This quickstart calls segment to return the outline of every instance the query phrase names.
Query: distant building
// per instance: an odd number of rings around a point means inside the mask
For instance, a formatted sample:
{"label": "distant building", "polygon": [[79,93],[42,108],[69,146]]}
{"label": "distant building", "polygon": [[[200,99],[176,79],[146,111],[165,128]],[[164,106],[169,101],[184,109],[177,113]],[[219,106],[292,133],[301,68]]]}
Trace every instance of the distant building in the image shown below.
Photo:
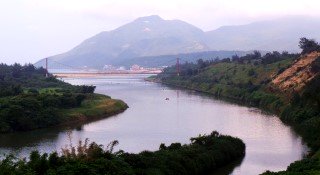
{"label": "distant building", "polygon": [[117,68],[112,65],[105,65],[103,68],[103,70],[110,71],[112,71],[117,70],[115,69]]}
{"label": "distant building", "polygon": [[122,71],[126,70],[127,69],[123,66],[120,67],[115,70]]}
{"label": "distant building", "polygon": [[143,67],[138,66],[140,65],[135,64],[131,66],[130,70],[134,71],[143,70]]}

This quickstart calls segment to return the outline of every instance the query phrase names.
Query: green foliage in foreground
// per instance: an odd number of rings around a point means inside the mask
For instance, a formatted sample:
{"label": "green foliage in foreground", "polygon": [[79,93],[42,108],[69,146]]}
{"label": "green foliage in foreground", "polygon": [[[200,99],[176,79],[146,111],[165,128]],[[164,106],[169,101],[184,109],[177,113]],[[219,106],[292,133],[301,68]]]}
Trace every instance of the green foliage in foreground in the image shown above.
{"label": "green foliage in foreground", "polygon": [[128,153],[120,151],[113,153],[113,147],[118,143],[117,141],[111,142],[105,151],[102,146],[95,143],[88,144],[87,140],[83,145],[80,141],[78,148],[63,149],[63,154],[60,156],[56,153],[42,155],[37,152],[32,152],[28,161],[24,160],[16,160],[13,156],[9,156],[0,162],[0,175],[42,175],[46,174],[55,175],[74,175],[78,174],[89,175],[111,174],[124,175],[144,174],[148,175],[183,174],[188,174],[192,175],[209,173],[218,168],[244,156],[245,152],[245,145],[240,139],[221,135],[216,132],[212,132],[212,134],[200,136],[195,138],[191,138],[191,144],[185,145],[178,143],[173,143],[169,146],[161,144],[159,150],[154,152],[144,151],[138,154]]}

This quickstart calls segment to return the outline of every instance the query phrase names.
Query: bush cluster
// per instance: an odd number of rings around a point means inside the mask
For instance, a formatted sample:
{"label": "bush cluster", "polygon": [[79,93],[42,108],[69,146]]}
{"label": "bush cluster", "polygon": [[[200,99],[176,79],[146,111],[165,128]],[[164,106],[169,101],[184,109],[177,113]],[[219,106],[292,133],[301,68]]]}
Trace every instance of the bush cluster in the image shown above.
{"label": "bush cluster", "polygon": [[223,166],[235,160],[243,158],[245,151],[245,145],[240,139],[221,135],[217,132],[213,132],[209,135],[204,135],[191,139],[191,143],[187,145],[183,145],[179,143],[174,143],[168,146],[161,144],[160,149],[154,152],[144,151],[138,154],[128,153],[123,151],[113,152],[113,147],[118,143],[117,141],[111,142],[107,148],[103,150],[103,146],[95,143],[88,144],[87,139],[84,143],[80,142],[78,146],[67,149],[63,149],[63,155],[56,153],[46,154],[39,154],[39,152],[32,152],[28,161],[24,160],[15,161],[14,157],[10,156],[0,162],[0,174],[13,175],[27,174],[32,175],[41,175],[48,174],[53,175],[57,174],[62,175],[74,175],[78,174],[89,175],[111,174],[124,175],[167,175],[165,174],[188,175],[207,174],[218,168]]}

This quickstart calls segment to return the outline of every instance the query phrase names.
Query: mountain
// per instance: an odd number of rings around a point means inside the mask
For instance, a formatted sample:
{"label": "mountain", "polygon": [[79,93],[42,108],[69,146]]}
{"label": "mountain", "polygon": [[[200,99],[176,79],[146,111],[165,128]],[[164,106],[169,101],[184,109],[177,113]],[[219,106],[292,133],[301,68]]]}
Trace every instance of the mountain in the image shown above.
{"label": "mountain", "polygon": [[219,50],[221,49],[226,50],[249,50],[284,51],[297,52],[300,50],[297,44],[295,44],[299,42],[299,38],[303,37],[312,38],[319,40],[320,38],[320,30],[318,30],[320,26],[320,18],[315,18],[303,16],[290,16],[273,20],[256,22],[249,24],[245,25],[233,26],[224,26],[212,31],[206,32],[206,42],[208,46],[212,49]]}
{"label": "mountain", "polygon": [[164,20],[158,16],[148,16],[139,18],[132,22],[118,28],[112,31],[102,32],[86,40],[68,52],[55,56],[49,58],[67,65],[78,66],[84,66],[101,68],[106,64],[112,64],[117,59],[126,59],[144,56],[184,53],[197,52],[207,50],[210,48],[204,43],[205,36],[203,31],[189,24],[179,20]]}
{"label": "mountain", "polygon": [[[298,16],[292,16],[273,20],[256,22],[244,25],[232,26],[224,26],[212,31],[205,32],[195,26],[179,20],[165,20],[156,15],[139,18],[114,30],[102,32],[86,40],[66,53],[50,57],[48,59],[67,65],[75,67],[89,67],[101,69],[105,64],[122,65],[129,66],[133,64],[137,64],[147,66],[161,66],[168,60],[181,54],[185,54],[186,60],[190,55],[190,60],[195,60],[195,54],[188,55],[187,53],[201,53],[207,58],[221,57],[221,54],[212,52],[209,55],[207,51],[217,51],[222,50],[229,53],[224,55],[228,56],[233,54],[237,51],[263,50],[264,51],[284,51],[297,52],[300,50],[296,44],[301,37],[320,39],[320,20],[317,18]],[[44,66],[44,60],[40,60],[35,66]],[[52,62],[49,66],[56,67]],[[165,58],[164,60],[158,60]]]}

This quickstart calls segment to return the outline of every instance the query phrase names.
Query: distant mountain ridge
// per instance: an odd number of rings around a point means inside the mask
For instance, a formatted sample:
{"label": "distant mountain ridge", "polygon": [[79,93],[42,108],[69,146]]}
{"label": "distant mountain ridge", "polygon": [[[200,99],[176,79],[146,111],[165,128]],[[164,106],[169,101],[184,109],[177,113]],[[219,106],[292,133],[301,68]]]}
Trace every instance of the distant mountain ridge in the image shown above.
{"label": "distant mountain ridge", "polygon": [[[69,65],[77,67],[89,67],[101,69],[105,64],[120,64],[122,61],[122,65],[131,66],[126,63],[135,64],[140,64],[145,61],[142,59],[151,57],[159,59],[164,58],[159,55],[174,55],[198,52],[204,52],[216,50],[234,51],[263,50],[270,51],[274,50],[283,51],[285,50],[294,52],[300,50],[296,45],[300,37],[306,37],[320,39],[320,30],[317,30],[320,25],[320,20],[315,18],[293,17],[283,18],[275,20],[257,22],[245,25],[235,26],[224,26],[212,31],[205,32],[195,26],[179,20],[165,20],[156,15],[139,18],[114,30],[102,32],[84,41],[76,47],[65,53],[50,57],[50,59]],[[41,60],[35,64],[39,66],[44,66],[44,61]],[[150,65],[157,65],[158,60],[154,59],[154,62],[150,62]],[[212,59],[217,56],[212,51]]]}
{"label": "distant mountain ridge", "polygon": [[320,31],[318,30],[320,26],[320,18],[316,18],[299,16],[291,16],[274,20],[262,21],[251,23],[246,25],[230,26],[224,26],[219,28],[215,30],[206,32],[207,44],[210,48],[218,50],[222,49],[227,50],[233,49],[234,50],[255,50],[278,51],[282,51],[299,52],[300,50],[296,43],[300,41],[298,40],[302,37],[312,38],[318,40],[320,39]]}

